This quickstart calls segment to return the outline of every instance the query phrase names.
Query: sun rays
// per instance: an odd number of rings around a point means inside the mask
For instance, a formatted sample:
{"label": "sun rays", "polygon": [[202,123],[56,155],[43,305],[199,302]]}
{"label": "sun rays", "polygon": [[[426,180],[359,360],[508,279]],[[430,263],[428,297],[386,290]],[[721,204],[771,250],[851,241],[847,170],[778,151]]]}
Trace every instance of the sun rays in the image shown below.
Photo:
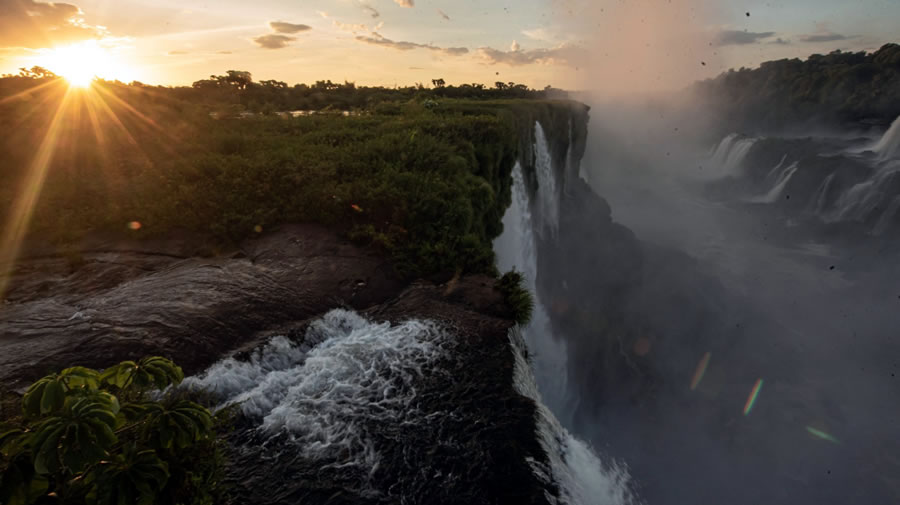
{"label": "sun rays", "polygon": [[[84,87],[75,82],[74,73],[66,85],[61,79],[39,79],[35,85],[0,99],[0,107],[19,107],[22,112],[11,126],[11,132],[27,121],[40,121],[47,126],[41,128],[42,137],[30,161],[18,165],[26,167],[18,181],[12,181],[16,189],[0,233],[0,301],[7,292],[15,263],[21,252],[40,201],[45,182],[52,171],[68,169],[59,159],[86,142],[96,143],[104,184],[114,184],[117,174],[114,167],[107,166],[109,150],[114,139],[139,158],[147,159],[138,140],[142,133],[154,132],[157,136],[164,130],[154,119],[137,109],[119,96],[117,87],[101,80],[88,80],[88,86]],[[15,167],[10,167],[10,174],[15,173]],[[40,111],[47,111],[45,120]]]}
{"label": "sun rays", "polygon": [[56,74],[62,77],[73,87],[86,88],[90,86],[95,79],[114,79],[124,81],[131,80],[133,72],[128,64],[117,56],[115,52],[95,39],[83,42],[51,49],[44,52],[38,60],[40,64]]}

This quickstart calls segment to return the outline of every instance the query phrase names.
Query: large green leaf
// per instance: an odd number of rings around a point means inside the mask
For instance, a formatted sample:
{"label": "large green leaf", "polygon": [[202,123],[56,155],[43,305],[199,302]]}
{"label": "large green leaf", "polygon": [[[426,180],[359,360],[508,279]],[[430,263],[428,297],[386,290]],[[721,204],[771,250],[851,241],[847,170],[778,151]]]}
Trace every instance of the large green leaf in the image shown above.
{"label": "large green leaf", "polygon": [[121,389],[135,388],[140,391],[144,391],[155,388],[161,390],[171,385],[177,385],[183,380],[184,376],[182,369],[169,360],[161,357],[147,357],[138,362],[130,361],[125,361],[104,371],[99,377],[102,382],[115,386]]}
{"label": "large green leaf", "polygon": [[45,418],[35,426],[31,441],[35,452],[34,467],[39,474],[53,474],[64,468],[70,473],[77,473],[107,456],[107,450],[119,441],[114,431],[118,423],[117,415],[119,408],[116,398],[108,393],[97,391],[91,394],[67,398],[62,410],[56,414]]}
{"label": "large green leaf", "polygon": [[94,486],[87,497],[87,502],[92,505],[116,505],[123,504],[154,505],[159,492],[164,488],[169,478],[168,465],[157,454],[154,450],[141,450],[134,446],[128,446],[122,453],[99,464],[90,479]]}

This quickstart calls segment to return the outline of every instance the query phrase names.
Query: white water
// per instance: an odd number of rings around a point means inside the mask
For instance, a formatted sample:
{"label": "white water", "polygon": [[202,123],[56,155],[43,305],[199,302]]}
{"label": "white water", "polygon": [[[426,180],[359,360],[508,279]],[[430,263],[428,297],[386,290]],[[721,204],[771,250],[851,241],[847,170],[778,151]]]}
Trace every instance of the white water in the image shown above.
{"label": "white water", "polygon": [[727,176],[729,175],[734,176],[739,175],[745,158],[758,139],[752,138],[746,138],[736,134],[730,134],[721,141],[713,153],[711,159],[711,163],[720,170],[721,174]]}
{"label": "white water", "polygon": [[900,174],[900,169],[883,170],[870,179],[853,186],[842,195],[838,201],[836,209],[829,218],[832,221],[861,221],[883,203],[887,196],[883,188],[898,174]]}
{"label": "white water", "polygon": [[446,352],[442,349],[449,335],[432,322],[411,320],[399,325],[373,323],[354,312],[336,309],[311,324],[306,333],[303,344],[297,344],[284,337],[274,337],[263,349],[255,351],[248,363],[229,358],[221,361],[200,376],[186,379],[186,385],[205,388],[226,398],[225,404],[238,404],[246,415],[260,419],[260,429],[269,434],[286,433],[295,441],[302,457],[315,460],[338,461],[334,465],[340,467],[351,466],[361,468],[371,474],[378,468],[381,458],[367,434],[366,425],[374,422],[381,423],[426,425],[428,413],[417,409],[415,382]]}
{"label": "white water", "polygon": [[[521,165],[517,163],[513,171],[512,203],[503,218],[504,232],[494,243],[499,270],[504,271],[515,269],[523,274],[535,301],[532,320],[522,331],[512,330],[510,339],[516,352],[515,386],[520,393],[533,399],[538,407],[538,425],[540,440],[550,459],[550,469],[545,469],[532,462],[536,475],[556,481],[560,488],[560,503],[571,505],[624,505],[636,502],[628,489],[629,476],[626,471],[615,463],[607,465],[583,442],[571,435],[560,423],[554,412],[568,417],[575,408],[568,392],[567,375],[567,351],[564,341],[554,338],[546,309],[536,292],[537,256],[535,237],[535,224],[530,211],[529,200]],[[539,203],[548,196],[541,193],[557,186],[555,182],[540,185],[535,198]],[[546,174],[555,181],[555,174],[547,156]],[[537,130],[538,144],[543,136],[543,130]],[[525,358],[526,344],[531,363]],[[558,222],[541,222],[555,227]],[[536,152],[540,153],[541,147],[535,146]]]}
{"label": "white water", "polygon": [[538,219],[541,225],[538,231],[542,234],[548,230],[554,236],[558,227],[559,197],[552,159],[547,138],[543,129],[539,122],[535,122],[535,141],[534,150],[535,170],[539,187],[537,203]]}
{"label": "white water", "polygon": [[514,386],[519,393],[532,399],[537,407],[537,420],[539,440],[549,459],[550,469],[544,468],[535,462],[531,462],[536,475],[548,482],[552,479],[559,485],[560,496],[558,501],[549,496],[550,502],[573,505],[626,505],[637,503],[628,488],[629,475],[625,469],[614,463],[607,465],[602,462],[588,445],[572,436],[559,422],[542,400],[531,366],[525,356],[525,343],[519,330],[515,329],[510,332],[510,342],[515,354],[516,362],[514,374]]}
{"label": "white water", "polygon": [[818,188],[810,201],[809,210],[812,214],[821,215],[825,212],[827,205],[827,197],[837,172],[834,172],[829,175]]}
{"label": "white water", "polygon": [[798,164],[795,162],[782,170],[778,176],[774,186],[770,190],[768,193],[752,200],[758,203],[774,203],[780,198],[786,186],[794,174],[798,169]]}
{"label": "white water", "polygon": [[900,158],[900,117],[898,117],[873,149],[879,156],[882,159]]}

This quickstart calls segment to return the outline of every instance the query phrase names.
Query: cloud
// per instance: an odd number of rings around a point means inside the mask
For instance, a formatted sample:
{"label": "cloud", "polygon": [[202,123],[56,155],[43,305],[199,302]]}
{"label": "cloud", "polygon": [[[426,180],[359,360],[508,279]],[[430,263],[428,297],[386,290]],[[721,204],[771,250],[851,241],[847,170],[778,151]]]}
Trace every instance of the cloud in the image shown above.
{"label": "cloud", "polygon": [[297,40],[296,37],[280,34],[268,34],[252,38],[253,42],[257,43],[260,47],[268,49],[279,49],[287,47],[290,42]]}
{"label": "cloud", "polygon": [[814,34],[802,36],[800,37],[800,41],[813,43],[818,42],[826,42],[846,40],[856,38],[856,36],[847,36],[828,31],[820,32]]}
{"label": "cloud", "polygon": [[442,10],[438,8],[437,11],[440,16],[447,21],[451,21],[451,18]]}
{"label": "cloud", "polygon": [[232,54],[232,51],[217,51],[217,53],[215,54],[228,55]]}
{"label": "cloud", "polygon": [[478,48],[479,55],[490,64],[505,64],[511,66],[522,66],[532,64],[555,64],[576,67],[585,63],[589,56],[587,50],[579,45],[571,44],[565,44],[552,48],[543,48],[531,50],[523,50],[517,42],[514,40],[509,51],[504,51],[488,47]]}
{"label": "cloud", "polygon": [[770,44],[781,45],[790,45],[792,41],[788,39],[784,39],[780,37],[773,41],[769,42]]}
{"label": "cloud", "polygon": [[380,12],[376,9],[373,7],[369,5],[362,5],[362,9],[366,12],[374,19],[379,18],[380,16]]}
{"label": "cloud", "polygon": [[414,7],[414,0],[394,0],[397,4],[403,7],[410,8]]}
{"label": "cloud", "polygon": [[60,44],[99,38],[107,34],[104,28],[87,24],[84,19],[84,14],[78,6],[66,3],[46,3],[33,0],[0,0],[0,47],[42,48]]}
{"label": "cloud", "polygon": [[520,32],[531,39],[540,41],[549,42],[553,41],[556,38],[545,28],[540,27],[530,30],[524,30]]}
{"label": "cloud", "polygon": [[771,37],[775,35],[775,32],[755,32],[731,30],[723,30],[718,33],[715,38],[715,42],[717,46],[742,45],[754,44]]}
{"label": "cloud", "polygon": [[172,50],[167,53],[169,55],[184,55],[189,54],[187,51],[179,50]]}
{"label": "cloud", "polygon": [[272,30],[277,33],[291,34],[295,34],[300,32],[307,31],[313,29],[309,26],[304,24],[294,24],[286,22],[280,21],[273,21],[269,23]]}
{"label": "cloud", "polygon": [[445,48],[428,44],[423,44],[405,41],[394,41],[386,38],[376,32],[372,32],[370,36],[357,36],[356,40],[369,44],[381,46],[403,51],[407,51],[417,49],[426,49],[451,56],[460,56],[468,53],[469,49],[462,47],[451,47]]}

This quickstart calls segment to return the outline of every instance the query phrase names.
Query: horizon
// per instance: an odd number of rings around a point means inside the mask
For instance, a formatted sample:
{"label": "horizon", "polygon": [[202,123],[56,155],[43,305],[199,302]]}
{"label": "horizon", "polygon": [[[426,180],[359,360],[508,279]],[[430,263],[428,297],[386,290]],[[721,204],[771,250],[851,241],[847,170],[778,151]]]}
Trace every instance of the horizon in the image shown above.
{"label": "horizon", "polygon": [[[255,76],[294,84],[328,80],[377,87],[402,87],[441,78],[450,83],[517,82],[539,90],[547,86],[571,90],[597,90],[614,94],[678,89],[734,68],[753,68],[765,61],[841,51],[873,51],[900,33],[900,5],[878,0],[866,0],[850,8],[837,1],[815,2],[808,0],[789,6],[760,1],[737,2],[683,1],[656,6],[649,0],[627,3],[580,0],[526,0],[514,6],[499,3],[463,5],[443,0],[314,0],[300,7],[281,0],[260,1],[252,9],[231,0],[211,6],[202,0],[171,2],[76,0],[69,3],[22,0],[0,6],[0,74],[38,65],[63,75],[69,66],[104,79],[177,87],[231,69],[247,70]],[[816,18],[809,19],[810,6],[815,6]]]}

